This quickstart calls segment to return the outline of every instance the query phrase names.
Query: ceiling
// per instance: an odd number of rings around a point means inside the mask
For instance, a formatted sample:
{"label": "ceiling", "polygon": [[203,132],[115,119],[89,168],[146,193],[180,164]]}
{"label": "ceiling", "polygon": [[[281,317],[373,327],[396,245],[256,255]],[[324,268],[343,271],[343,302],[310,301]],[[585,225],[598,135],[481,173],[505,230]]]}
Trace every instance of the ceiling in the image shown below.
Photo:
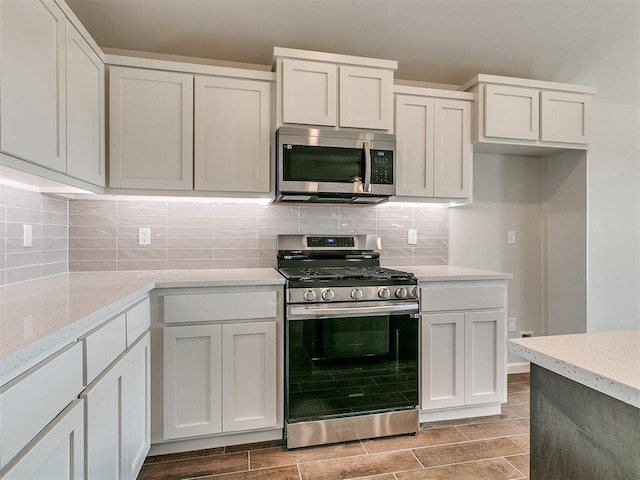
{"label": "ceiling", "polygon": [[460,85],[478,73],[484,73],[591,85],[598,87],[600,99],[620,103],[638,103],[640,84],[640,0],[66,0],[69,5],[101,47],[108,47],[266,65],[271,65],[274,46],[398,60],[397,79]]}

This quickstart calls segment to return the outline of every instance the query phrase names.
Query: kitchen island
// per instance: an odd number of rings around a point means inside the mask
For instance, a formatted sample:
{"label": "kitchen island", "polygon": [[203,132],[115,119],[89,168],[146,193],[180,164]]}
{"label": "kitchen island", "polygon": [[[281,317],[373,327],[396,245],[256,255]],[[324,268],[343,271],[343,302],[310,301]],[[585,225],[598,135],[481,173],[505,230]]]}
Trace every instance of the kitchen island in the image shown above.
{"label": "kitchen island", "polygon": [[609,332],[526,338],[510,340],[508,346],[509,352],[531,361],[531,479],[640,479],[640,330],[618,332]]}

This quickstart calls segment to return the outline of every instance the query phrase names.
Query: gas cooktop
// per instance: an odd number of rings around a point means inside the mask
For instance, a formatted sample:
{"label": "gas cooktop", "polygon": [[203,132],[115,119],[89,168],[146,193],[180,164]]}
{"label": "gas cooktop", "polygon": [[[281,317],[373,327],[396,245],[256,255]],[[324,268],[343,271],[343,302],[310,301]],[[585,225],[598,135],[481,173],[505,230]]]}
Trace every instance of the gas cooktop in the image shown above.
{"label": "gas cooktop", "polygon": [[365,279],[382,280],[412,278],[413,274],[408,272],[376,266],[364,266],[360,267],[354,266],[347,266],[345,267],[316,267],[288,268],[280,268],[279,271],[286,279],[299,281],[360,279]]}

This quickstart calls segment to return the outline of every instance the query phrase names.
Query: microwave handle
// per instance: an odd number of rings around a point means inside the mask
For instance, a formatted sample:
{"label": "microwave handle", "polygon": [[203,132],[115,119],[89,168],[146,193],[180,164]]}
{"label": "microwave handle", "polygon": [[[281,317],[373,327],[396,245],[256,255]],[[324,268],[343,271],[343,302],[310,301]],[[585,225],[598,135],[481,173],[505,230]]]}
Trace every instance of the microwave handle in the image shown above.
{"label": "microwave handle", "polygon": [[371,160],[371,156],[369,142],[363,142],[363,146],[365,157],[365,175],[364,184],[363,188],[365,193],[371,193],[371,169],[372,165]]}

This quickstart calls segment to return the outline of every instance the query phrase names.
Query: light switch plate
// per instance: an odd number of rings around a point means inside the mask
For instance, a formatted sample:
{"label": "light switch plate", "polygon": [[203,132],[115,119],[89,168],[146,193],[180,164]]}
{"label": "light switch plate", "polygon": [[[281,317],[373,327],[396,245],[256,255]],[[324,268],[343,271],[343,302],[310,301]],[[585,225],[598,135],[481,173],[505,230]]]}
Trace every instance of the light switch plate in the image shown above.
{"label": "light switch plate", "polygon": [[22,246],[25,247],[32,247],[33,243],[33,234],[32,225],[28,224],[23,224],[23,241]]}
{"label": "light switch plate", "polygon": [[511,230],[509,231],[508,232],[508,245],[515,245],[517,242],[517,234],[515,230]]}
{"label": "light switch plate", "polygon": [[511,332],[516,332],[517,330],[517,319],[515,318],[509,318],[508,323],[508,331]]}
{"label": "light switch plate", "polygon": [[417,230],[415,229],[408,229],[408,244],[411,245],[416,245],[417,243]]}

